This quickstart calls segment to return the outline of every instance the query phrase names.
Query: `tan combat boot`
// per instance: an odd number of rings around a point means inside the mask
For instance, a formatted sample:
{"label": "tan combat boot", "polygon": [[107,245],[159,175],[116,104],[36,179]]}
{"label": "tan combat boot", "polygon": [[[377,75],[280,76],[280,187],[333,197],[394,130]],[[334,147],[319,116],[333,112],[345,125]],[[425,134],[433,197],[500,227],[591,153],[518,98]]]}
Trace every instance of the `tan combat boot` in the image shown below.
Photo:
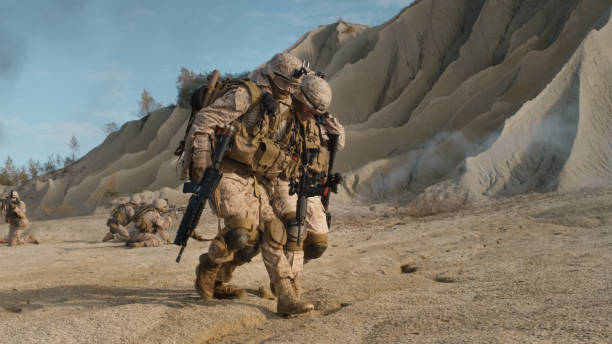
{"label": "tan combat boot", "polygon": [[196,290],[203,300],[209,301],[212,300],[215,290],[215,282],[219,268],[220,268],[220,264],[216,264],[210,260],[208,254],[202,254],[200,257],[200,264],[196,268],[195,272],[196,274],[196,278],[194,286]]}
{"label": "tan combat boot", "polygon": [[303,293],[300,282],[301,277],[301,273],[295,273],[294,276],[293,280],[291,280],[295,293],[298,298],[301,298]]}
{"label": "tan combat boot", "polygon": [[216,281],[215,283],[213,296],[218,299],[238,299],[243,298],[247,296],[246,290],[243,288],[239,288],[229,284],[225,284],[220,281]]}
{"label": "tan combat boot", "polygon": [[39,244],[39,241],[32,235],[27,235],[29,236],[25,239],[25,243],[35,244]]}
{"label": "tan combat boot", "polygon": [[110,232],[108,232],[102,240],[102,242],[106,242],[111,240],[114,239],[114,234]]}
{"label": "tan combat boot", "polygon": [[284,316],[291,317],[314,310],[314,305],[308,302],[300,301],[296,295],[291,280],[288,278],[284,278],[274,282],[274,290],[277,295],[277,314]]}

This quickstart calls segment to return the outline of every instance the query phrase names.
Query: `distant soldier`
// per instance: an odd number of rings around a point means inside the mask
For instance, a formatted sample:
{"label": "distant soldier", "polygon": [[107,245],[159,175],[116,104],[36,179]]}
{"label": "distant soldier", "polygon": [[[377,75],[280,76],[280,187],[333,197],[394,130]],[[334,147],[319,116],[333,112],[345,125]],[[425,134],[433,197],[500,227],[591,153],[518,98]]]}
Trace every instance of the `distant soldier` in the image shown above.
{"label": "distant soldier", "polygon": [[22,238],[22,235],[29,222],[26,216],[26,206],[24,202],[19,199],[18,191],[11,191],[7,200],[7,206],[5,219],[8,224],[9,222],[9,235],[8,242],[9,246],[21,245],[28,243],[38,244],[39,243],[32,235],[28,235],[26,238]]}
{"label": "distant soldier", "polygon": [[[162,199],[158,199],[153,202],[152,206],[145,207],[136,212],[133,218],[133,227],[130,231],[130,237],[126,244],[128,247],[156,247],[161,246],[165,243],[171,243],[168,233],[176,213],[172,212],[165,218],[160,214],[168,208],[166,200]],[[160,235],[162,239],[157,236],[156,233]]]}
{"label": "distant soldier", "polygon": [[141,201],[140,197],[134,195],[129,202],[120,204],[111,211],[110,217],[107,221],[107,226],[109,227],[109,231],[102,240],[102,242],[106,242],[110,240],[125,242],[129,240],[129,235],[128,226],[140,206]]}

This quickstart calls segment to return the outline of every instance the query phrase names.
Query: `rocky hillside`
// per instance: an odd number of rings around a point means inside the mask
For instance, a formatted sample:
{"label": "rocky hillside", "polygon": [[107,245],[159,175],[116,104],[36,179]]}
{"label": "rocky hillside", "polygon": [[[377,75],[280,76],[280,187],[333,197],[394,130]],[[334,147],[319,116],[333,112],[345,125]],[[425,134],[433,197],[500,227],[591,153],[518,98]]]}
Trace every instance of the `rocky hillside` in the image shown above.
{"label": "rocky hillside", "polygon": [[[332,109],[350,128],[346,150],[339,155],[339,168],[352,172],[346,186],[358,195],[378,199],[399,195],[419,195],[426,187],[449,179],[458,181],[476,195],[500,196],[532,191],[570,190],[585,187],[612,186],[611,116],[612,51],[605,42],[612,41],[610,18],[611,1],[549,0],[459,0],[455,1],[425,0],[414,4],[383,25],[366,29],[339,47],[327,65],[320,65],[329,77],[334,90]],[[301,45],[290,50],[302,55]]]}
{"label": "rocky hillside", "polygon": [[[534,191],[574,190],[585,187],[610,187],[612,178],[612,54],[608,41],[612,41],[611,0],[418,0],[384,24],[374,27],[339,22],[313,29],[287,50],[311,62],[314,68],[324,71],[334,91],[332,110],[347,126],[347,148],[339,154],[336,166],[346,173],[345,195],[370,200],[417,200],[428,209],[415,209],[417,213],[446,209],[481,197],[498,197]],[[120,196],[141,193],[151,198],[161,195],[178,202],[184,199],[180,192],[176,161],[172,153],[183,133],[188,110],[176,108],[157,111],[141,121],[129,122],[68,169],[25,186],[22,191],[33,215],[37,218],[88,213]]]}
{"label": "rocky hillside", "polygon": [[181,183],[178,177],[177,160],[173,153],[184,133],[189,110],[177,108],[165,108],[154,112],[142,119],[125,123],[119,131],[110,134],[102,144],[91,151],[74,164],[51,175],[47,175],[23,187],[21,194],[28,206],[30,216],[34,218],[51,218],[92,213],[98,207],[122,200],[121,196],[128,196],[138,192],[149,201],[159,196],[168,198],[171,204],[183,203],[186,199],[178,190]]}

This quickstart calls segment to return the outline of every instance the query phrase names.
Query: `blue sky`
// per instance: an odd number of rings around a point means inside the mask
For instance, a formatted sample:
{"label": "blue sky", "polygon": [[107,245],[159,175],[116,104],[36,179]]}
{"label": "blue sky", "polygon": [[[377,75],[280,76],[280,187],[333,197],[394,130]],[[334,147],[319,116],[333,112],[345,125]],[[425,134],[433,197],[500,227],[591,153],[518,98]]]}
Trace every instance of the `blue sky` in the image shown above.
{"label": "blue sky", "polygon": [[102,130],[103,125],[110,122],[123,123],[137,118],[137,100],[143,89],[147,89],[155,99],[165,104],[174,103],[176,96],[176,79],[182,66],[197,72],[219,69],[223,72],[241,72],[250,70],[291,45],[302,35],[317,26],[334,22],[340,17],[346,21],[373,26],[389,20],[412,0],[335,1],[301,0],[267,1],[229,0],[223,3],[216,1],[142,1],[138,0],[108,1],[82,0],[1,0],[0,5],[0,160],[2,165],[8,154],[19,165],[24,165],[30,157],[44,162],[50,154],[70,155],[68,145],[71,135],[75,134],[81,145],[79,157],[102,142],[105,136]]}

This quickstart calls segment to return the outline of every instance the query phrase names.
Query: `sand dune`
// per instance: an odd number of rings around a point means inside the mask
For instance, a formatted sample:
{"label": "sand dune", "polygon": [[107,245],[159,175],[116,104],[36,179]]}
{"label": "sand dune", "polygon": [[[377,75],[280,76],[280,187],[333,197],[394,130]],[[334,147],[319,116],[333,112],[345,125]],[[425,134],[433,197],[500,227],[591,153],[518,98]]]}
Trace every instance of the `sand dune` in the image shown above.
{"label": "sand dune", "polygon": [[[341,22],[319,27],[307,33],[287,50],[311,62],[312,66],[325,72],[334,92],[331,110],[347,125],[347,148],[338,155],[337,168],[346,173],[343,195],[337,199],[390,200],[406,203],[426,191],[422,198],[435,199],[425,194],[444,190],[450,196],[451,190],[460,190],[458,199],[468,194],[467,200],[555,190],[573,190],[584,187],[610,185],[612,146],[610,131],[610,98],[611,50],[605,43],[611,40],[610,0],[539,0],[529,1],[507,0],[425,0],[416,2],[382,25],[371,27]],[[69,168],[26,185],[21,189],[33,218],[92,214],[94,210],[118,202],[118,197],[150,191],[175,199],[182,199],[175,158],[172,152],[183,133],[188,110],[177,108],[156,111],[143,120],[128,122],[116,133]]]}

